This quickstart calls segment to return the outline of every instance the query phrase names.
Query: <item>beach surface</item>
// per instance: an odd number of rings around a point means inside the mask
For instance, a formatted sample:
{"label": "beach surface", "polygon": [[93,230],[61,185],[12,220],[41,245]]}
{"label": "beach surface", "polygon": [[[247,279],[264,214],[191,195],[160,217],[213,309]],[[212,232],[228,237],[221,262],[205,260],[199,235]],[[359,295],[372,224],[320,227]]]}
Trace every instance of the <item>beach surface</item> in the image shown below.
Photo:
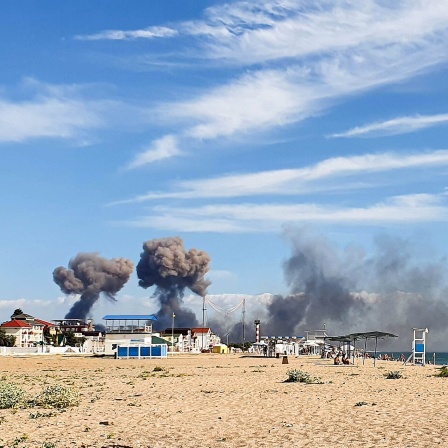
{"label": "beach surface", "polygon": [[[239,354],[202,354],[198,355],[175,355],[166,359],[140,360],[119,360],[86,356],[0,356],[0,381],[14,382],[35,396],[48,384],[58,384],[71,387],[81,394],[81,405],[63,410],[38,408],[0,410],[0,447],[133,447],[137,448],[206,447],[392,447],[423,447],[445,445],[448,441],[446,425],[446,410],[448,394],[448,378],[436,378],[437,367],[405,366],[393,361],[381,361],[374,369],[372,360],[348,366],[333,366],[332,361],[310,356],[288,357],[288,364],[283,364],[283,358],[250,357]],[[285,382],[291,369],[297,369],[319,378],[322,384]],[[399,379],[386,379],[385,374],[399,370],[404,377]]]}

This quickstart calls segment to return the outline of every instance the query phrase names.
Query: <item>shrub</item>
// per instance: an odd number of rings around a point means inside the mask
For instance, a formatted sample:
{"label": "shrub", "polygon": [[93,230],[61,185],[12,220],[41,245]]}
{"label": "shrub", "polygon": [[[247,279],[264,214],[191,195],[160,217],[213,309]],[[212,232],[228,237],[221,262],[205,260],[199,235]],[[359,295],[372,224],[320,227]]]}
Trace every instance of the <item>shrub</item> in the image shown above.
{"label": "shrub", "polygon": [[390,371],[385,375],[386,377],[386,379],[398,379],[402,378],[402,374],[398,371]]}
{"label": "shrub", "polygon": [[448,377],[448,366],[444,366],[439,369],[440,370],[438,374],[436,374],[436,376],[441,377]]}
{"label": "shrub", "polygon": [[18,386],[12,383],[2,382],[0,385],[0,409],[6,409],[19,407],[21,406],[25,406],[27,399],[27,393]]}
{"label": "shrub", "polygon": [[307,373],[296,369],[292,369],[287,372],[288,376],[288,378],[284,381],[287,382],[302,382],[308,384],[320,384],[322,383],[320,379],[316,377],[314,377]]}
{"label": "shrub", "polygon": [[35,404],[45,407],[52,408],[56,408],[60,409],[74,406],[78,406],[80,402],[80,398],[79,393],[71,388],[59,385],[50,385],[45,388],[34,400]]}

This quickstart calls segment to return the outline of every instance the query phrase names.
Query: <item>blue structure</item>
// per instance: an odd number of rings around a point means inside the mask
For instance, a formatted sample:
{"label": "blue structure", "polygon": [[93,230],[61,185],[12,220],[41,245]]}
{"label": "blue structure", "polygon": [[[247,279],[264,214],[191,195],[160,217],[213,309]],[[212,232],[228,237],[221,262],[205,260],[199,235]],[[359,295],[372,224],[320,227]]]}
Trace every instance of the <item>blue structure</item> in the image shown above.
{"label": "blue structure", "polygon": [[162,358],[167,358],[167,344],[157,344],[143,345],[139,344],[137,345],[119,345],[117,348],[117,359],[122,358],[128,359],[131,358],[143,359]]}

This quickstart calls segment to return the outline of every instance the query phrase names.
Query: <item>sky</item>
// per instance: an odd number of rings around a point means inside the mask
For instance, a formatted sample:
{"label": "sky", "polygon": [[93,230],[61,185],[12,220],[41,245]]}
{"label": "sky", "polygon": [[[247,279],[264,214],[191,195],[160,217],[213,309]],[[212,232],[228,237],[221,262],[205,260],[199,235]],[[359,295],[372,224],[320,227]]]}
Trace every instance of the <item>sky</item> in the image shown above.
{"label": "sky", "polygon": [[[0,321],[6,321],[17,306],[46,320],[61,319],[77,298],[65,296],[53,280],[52,271],[82,252],[95,252],[106,258],[125,257],[137,265],[144,241],[179,235],[187,248],[204,250],[210,255],[209,296],[222,307],[232,307],[245,298],[254,309],[267,299],[265,294],[289,294],[292,288],[283,268],[293,253],[297,235],[310,235],[342,253],[355,246],[366,258],[375,256],[378,239],[403,242],[412,249],[408,255],[417,266],[447,258],[448,189],[445,179],[448,168],[447,127],[448,3],[442,0],[364,0],[308,0],[211,1],[155,0],[149,1],[79,0],[75,2],[2,0],[0,7],[0,157],[1,256]],[[150,289],[141,289],[135,272],[116,296],[117,302],[100,299],[91,312],[95,322],[105,314],[156,312],[157,306]],[[200,314],[202,299],[186,291],[185,304]],[[373,294],[372,283],[356,282],[357,289]],[[405,285],[397,281],[393,288],[406,292]]]}

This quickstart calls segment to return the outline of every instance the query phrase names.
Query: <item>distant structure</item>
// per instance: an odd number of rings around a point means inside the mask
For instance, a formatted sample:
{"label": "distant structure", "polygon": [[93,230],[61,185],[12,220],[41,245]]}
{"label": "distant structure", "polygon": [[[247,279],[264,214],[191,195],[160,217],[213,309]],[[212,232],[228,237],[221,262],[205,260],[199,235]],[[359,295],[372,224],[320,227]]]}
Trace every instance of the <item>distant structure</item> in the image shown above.
{"label": "distant structure", "polygon": [[412,362],[415,366],[417,364],[420,365],[425,366],[426,362],[426,336],[428,333],[428,328],[413,328],[413,335],[412,352],[410,356],[406,362],[408,362],[412,357]]}
{"label": "distant structure", "polygon": [[260,342],[260,320],[256,319],[254,322],[255,326],[255,342],[258,343]]}
{"label": "distant structure", "polygon": [[105,320],[106,335],[103,347],[98,349],[96,354],[115,355],[116,358],[136,358],[140,359],[147,358],[166,358],[170,342],[153,333],[152,323],[157,320],[156,315],[107,315],[102,318]]}

